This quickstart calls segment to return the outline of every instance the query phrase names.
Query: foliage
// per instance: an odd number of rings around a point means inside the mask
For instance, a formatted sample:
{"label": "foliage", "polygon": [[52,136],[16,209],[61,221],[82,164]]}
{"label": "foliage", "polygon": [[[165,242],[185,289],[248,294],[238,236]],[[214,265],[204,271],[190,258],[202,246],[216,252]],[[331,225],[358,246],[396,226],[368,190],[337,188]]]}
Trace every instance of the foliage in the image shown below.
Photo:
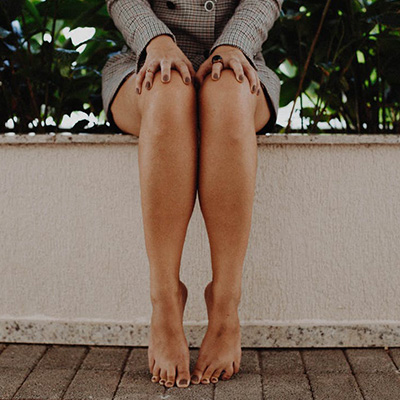
{"label": "foliage", "polygon": [[[337,118],[346,132],[400,132],[400,75],[397,71],[400,60],[400,9],[398,0],[335,0],[331,2],[319,35],[315,38],[325,4],[317,0],[285,0],[281,17],[270,32],[269,39],[264,43],[263,52],[268,65],[276,71],[282,81],[281,108],[294,100],[304,72],[304,81],[300,94],[303,131],[320,132],[319,122],[331,123]],[[99,117],[102,112],[101,85],[101,70],[108,58],[121,49],[125,42],[108,14],[104,0],[0,0],[0,131],[6,131],[5,122],[12,118],[15,126],[12,130],[19,133],[60,131],[59,125],[64,115],[78,110]],[[95,36],[75,46],[67,36],[68,31],[80,27],[92,27],[96,29]],[[71,131],[113,132],[107,124],[86,128],[88,118],[78,122]],[[53,117],[56,125],[49,125],[48,116]],[[317,42],[314,51],[310,52],[314,38]],[[306,60],[310,55],[310,66],[305,70]],[[312,106],[304,104],[307,98]]]}
{"label": "foliage", "polygon": [[[311,132],[319,131],[317,124],[320,120],[329,123],[336,118],[340,120],[345,131],[361,133],[400,132],[400,75],[397,70],[400,63],[400,5],[398,0],[333,0],[330,5],[314,50],[302,89],[301,100],[306,97],[312,103],[311,107],[301,106],[301,114],[304,124],[309,121],[304,130]],[[283,10],[284,16],[272,31],[269,39],[265,44],[264,56],[276,71],[282,80],[281,107],[287,105],[294,99],[311,45],[315,37],[325,4],[317,0],[285,0]]]}

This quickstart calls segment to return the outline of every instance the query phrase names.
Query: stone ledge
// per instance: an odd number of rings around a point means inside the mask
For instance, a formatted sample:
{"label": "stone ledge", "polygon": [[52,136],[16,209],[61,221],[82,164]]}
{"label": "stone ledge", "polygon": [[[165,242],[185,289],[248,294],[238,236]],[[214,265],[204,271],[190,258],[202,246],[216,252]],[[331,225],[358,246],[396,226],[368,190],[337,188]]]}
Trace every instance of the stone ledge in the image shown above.
{"label": "stone ledge", "polygon": [[[266,135],[257,135],[257,141],[258,145],[279,144],[292,144],[296,145],[303,144],[340,145],[347,144],[400,144],[400,134],[281,134],[277,133]],[[14,134],[12,133],[0,134],[0,145],[52,144],[68,144],[72,143],[81,144],[137,144],[139,140],[138,136],[119,134],[105,134],[83,133],[72,134],[63,132],[58,134],[38,134],[34,135],[26,134]]]}
{"label": "stone ledge", "polygon": [[[267,347],[275,348],[286,347],[290,348],[303,347],[396,347],[400,345],[400,326],[398,322],[388,321],[328,321],[324,322],[310,321],[300,321],[296,324],[281,323],[270,321],[247,321],[241,324],[242,347],[252,348]],[[84,320],[76,321],[70,320],[34,319],[30,320],[25,318],[11,319],[0,319],[0,342],[15,343],[33,343],[87,345],[140,346],[148,346],[149,323],[135,323],[112,321],[106,322],[102,321]],[[190,347],[199,347],[207,328],[207,322],[198,322],[184,321],[184,330]]]}

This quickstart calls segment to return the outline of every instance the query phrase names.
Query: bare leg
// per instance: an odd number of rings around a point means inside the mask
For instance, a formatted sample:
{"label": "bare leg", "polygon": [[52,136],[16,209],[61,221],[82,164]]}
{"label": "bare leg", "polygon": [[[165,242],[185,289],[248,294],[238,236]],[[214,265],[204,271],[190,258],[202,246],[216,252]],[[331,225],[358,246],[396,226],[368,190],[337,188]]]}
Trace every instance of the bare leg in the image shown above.
{"label": "bare leg", "polygon": [[[199,357],[192,375],[192,382],[209,383],[212,376],[214,383],[223,370],[222,379],[229,379],[233,373],[238,372],[241,358],[240,322],[238,316],[238,310],[241,294],[242,268],[246,252],[250,230],[257,168],[257,145],[255,132],[268,121],[270,115],[263,93],[259,96],[251,94],[248,79],[239,84],[231,69],[223,70],[219,81],[212,81],[209,75],[204,82],[199,94],[201,136],[199,174],[199,199],[209,238],[213,273],[213,280],[206,286],[205,293],[209,322],[208,328],[199,352]],[[260,116],[261,109],[264,113]],[[195,375],[199,378],[196,382]]]}
{"label": "bare leg", "polygon": [[[183,331],[183,315],[187,294],[186,286],[179,279],[180,262],[187,228],[195,204],[196,194],[197,164],[196,92],[193,85],[185,85],[180,75],[176,70],[172,70],[170,83],[163,83],[160,79],[160,70],[155,74],[153,86],[150,90],[143,88],[141,96],[135,93],[134,78],[125,86],[113,112],[115,121],[120,128],[129,127],[129,114],[134,114],[133,109],[122,112],[121,107],[137,102],[141,119],[139,141],[139,171],[143,220],[146,249],[150,266],[150,290],[153,309],[148,353],[150,372],[156,377],[153,382],[160,382],[172,387],[176,381],[178,386],[187,387],[190,381],[188,344]],[[185,379],[186,383],[178,384]]]}

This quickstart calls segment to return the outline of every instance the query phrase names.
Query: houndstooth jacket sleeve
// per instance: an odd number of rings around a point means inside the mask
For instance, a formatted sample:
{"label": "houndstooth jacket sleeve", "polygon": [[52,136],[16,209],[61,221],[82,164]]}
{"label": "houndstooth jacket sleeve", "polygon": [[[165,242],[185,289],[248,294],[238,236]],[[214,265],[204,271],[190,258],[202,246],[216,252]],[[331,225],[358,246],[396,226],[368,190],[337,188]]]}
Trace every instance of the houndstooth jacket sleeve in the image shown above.
{"label": "houndstooth jacket sleeve", "polygon": [[136,61],[135,70],[137,71],[141,61],[146,57],[145,49],[148,43],[155,37],[164,34],[168,35],[177,43],[175,36],[168,26],[156,16],[152,9],[148,0],[106,0],[107,10],[115,25],[123,36],[127,44],[136,54]]}
{"label": "houndstooth jacket sleeve", "polygon": [[218,46],[225,45],[231,45],[240,49],[255,69],[258,70],[255,64],[254,59],[257,52],[261,51],[262,45],[267,39],[269,30],[270,30],[279,16],[282,8],[282,4],[284,0],[241,0],[236,8],[233,15],[224,28],[221,34],[210,49],[210,55]]}

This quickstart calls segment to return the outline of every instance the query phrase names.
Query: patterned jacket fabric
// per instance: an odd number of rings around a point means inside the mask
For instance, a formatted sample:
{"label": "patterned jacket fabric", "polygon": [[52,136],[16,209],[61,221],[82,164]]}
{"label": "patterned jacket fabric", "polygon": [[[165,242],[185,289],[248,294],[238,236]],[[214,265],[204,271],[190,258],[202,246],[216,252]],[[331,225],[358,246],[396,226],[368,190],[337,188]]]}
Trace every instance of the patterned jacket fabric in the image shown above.
{"label": "patterned jacket fabric", "polygon": [[278,76],[267,66],[261,51],[263,43],[267,40],[269,31],[280,14],[283,0],[106,0],[107,10],[115,25],[122,35],[126,43],[120,51],[110,56],[102,70],[102,92],[103,106],[108,120],[113,121],[109,107],[121,85],[130,74],[139,70],[145,61],[147,44],[155,37],[164,34],[169,35],[189,59],[196,71],[214,49],[221,45],[230,45],[240,49],[257,72],[271,109],[271,117],[267,127],[271,129],[275,124],[279,106],[280,84]]}

